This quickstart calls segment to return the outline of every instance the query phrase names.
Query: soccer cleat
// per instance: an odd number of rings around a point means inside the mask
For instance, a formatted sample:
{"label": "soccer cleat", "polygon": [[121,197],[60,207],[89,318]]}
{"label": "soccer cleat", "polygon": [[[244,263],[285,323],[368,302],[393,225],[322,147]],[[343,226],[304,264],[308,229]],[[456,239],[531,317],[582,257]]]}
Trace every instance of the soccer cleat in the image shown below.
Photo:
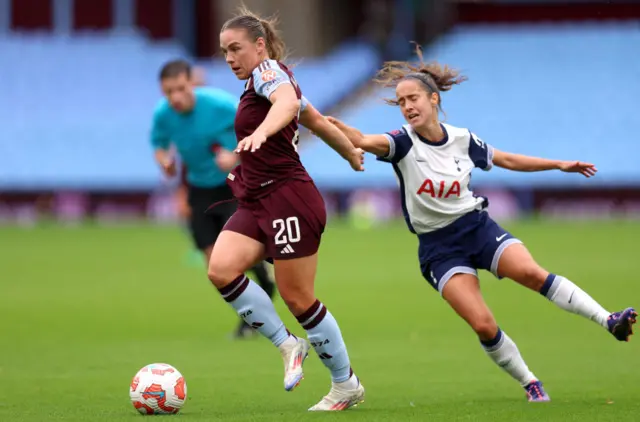
{"label": "soccer cleat", "polygon": [[608,328],[612,335],[619,341],[629,341],[629,337],[633,334],[633,324],[635,324],[638,314],[634,308],[628,308],[623,311],[612,313],[607,319]]}
{"label": "soccer cleat", "polygon": [[310,346],[307,340],[299,338],[297,338],[296,345],[284,350],[282,354],[285,368],[284,381],[284,387],[286,391],[291,391],[296,387],[297,387],[304,377],[303,370],[303,364],[308,355],[308,353]]}
{"label": "soccer cleat", "polygon": [[343,411],[356,406],[364,401],[365,394],[365,390],[358,378],[358,386],[354,389],[343,388],[341,385],[347,383],[341,383],[339,384],[333,383],[330,392],[318,403],[309,409],[309,411]]}
{"label": "soccer cleat", "polygon": [[527,396],[529,402],[548,402],[551,400],[549,396],[545,391],[541,382],[539,381],[533,381],[524,387],[526,392]]}

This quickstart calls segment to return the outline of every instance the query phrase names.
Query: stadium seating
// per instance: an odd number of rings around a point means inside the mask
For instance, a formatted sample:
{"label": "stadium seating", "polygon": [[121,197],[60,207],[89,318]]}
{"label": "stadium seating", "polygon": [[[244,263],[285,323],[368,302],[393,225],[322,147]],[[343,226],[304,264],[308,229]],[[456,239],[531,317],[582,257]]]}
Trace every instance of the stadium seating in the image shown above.
{"label": "stadium seating", "polygon": [[[591,160],[601,169],[597,178],[589,181],[555,172],[544,174],[516,174],[500,170],[474,176],[474,183],[526,186],[538,184],[631,183],[640,179],[640,170],[633,161],[637,148],[633,123],[637,118],[635,99],[640,97],[640,84],[635,82],[640,72],[640,31],[637,23],[616,25],[582,24],[458,28],[426,51],[424,55],[461,68],[471,79],[442,97],[449,124],[469,127],[488,143],[509,151],[559,158]],[[0,37],[0,49],[5,66],[0,70],[4,91],[0,99],[3,124],[0,140],[0,189],[59,188],[152,188],[159,185],[160,175],[153,162],[147,138],[151,112],[159,96],[156,75],[162,62],[185,53],[178,45],[150,43],[134,32],[75,36],[13,35]],[[321,58],[300,60],[295,73],[305,93],[319,109],[328,110],[369,77],[379,62],[377,54],[368,46],[352,42]],[[307,139],[301,149],[302,161],[322,188],[389,187],[397,185],[389,165],[369,160],[365,174],[354,175],[346,164],[320,141]],[[339,116],[367,132],[379,133],[399,127],[404,122],[398,110],[382,104],[383,92],[377,91],[354,103]],[[210,84],[239,93],[242,87],[219,58],[212,62],[204,63]]]}
{"label": "stadium seating", "polygon": [[[162,63],[176,57],[184,57],[185,53],[178,45],[151,43],[135,33],[115,33],[111,34],[86,34],[81,36],[13,35],[0,38],[0,49],[5,66],[0,71],[4,88],[0,101],[3,124],[0,149],[3,164],[0,168],[0,189],[60,188],[121,189],[146,189],[158,186],[161,178],[152,158],[148,137],[151,113],[160,95],[156,75]],[[325,58],[297,60],[296,76],[306,95],[321,110],[329,107],[370,76],[379,61],[374,48],[354,42],[342,46]],[[222,59],[203,64],[211,84],[240,94],[243,86],[228,69]]]}
{"label": "stadium seating", "polygon": [[[469,128],[497,149],[562,159],[579,159],[596,163],[600,171],[597,177],[591,180],[555,172],[528,174],[499,170],[486,173],[478,171],[474,176],[475,186],[487,183],[495,185],[528,186],[544,184],[566,185],[623,184],[637,183],[640,178],[640,167],[634,162],[639,148],[635,135],[638,119],[636,102],[640,95],[640,86],[637,82],[640,71],[640,27],[638,23],[626,24],[550,25],[459,28],[424,53],[427,59],[435,59],[459,68],[469,77],[468,81],[443,95],[443,106],[450,124]],[[309,142],[303,152],[304,164],[319,184],[325,188],[384,187],[397,185],[390,165],[369,159],[365,174],[354,175],[338,156],[320,142]],[[404,122],[399,110],[385,105],[380,98],[394,92],[376,91],[338,116],[367,133],[380,133],[399,128]]]}

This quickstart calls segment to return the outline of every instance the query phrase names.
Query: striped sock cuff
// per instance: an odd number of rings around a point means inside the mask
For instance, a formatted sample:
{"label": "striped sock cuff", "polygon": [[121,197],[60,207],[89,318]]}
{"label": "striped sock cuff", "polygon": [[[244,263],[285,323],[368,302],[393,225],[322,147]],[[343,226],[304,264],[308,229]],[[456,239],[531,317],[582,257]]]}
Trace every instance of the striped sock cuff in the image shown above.
{"label": "striped sock cuff", "polygon": [[548,298],[552,297],[554,291],[556,290],[552,288],[556,279],[556,275],[552,273],[550,273],[547,277],[540,291],[540,294]]}
{"label": "striped sock cuff", "polygon": [[495,337],[492,339],[484,341],[481,341],[482,346],[488,351],[491,351],[499,348],[504,338],[503,333],[499,327]]}
{"label": "striped sock cuff", "polygon": [[298,322],[299,322],[304,330],[309,330],[317,326],[323,320],[327,313],[327,308],[317,299],[312,306],[306,311],[297,317]]}
{"label": "striped sock cuff", "polygon": [[244,275],[240,275],[229,284],[218,290],[226,302],[232,302],[238,298],[247,288],[249,285],[250,280]]}

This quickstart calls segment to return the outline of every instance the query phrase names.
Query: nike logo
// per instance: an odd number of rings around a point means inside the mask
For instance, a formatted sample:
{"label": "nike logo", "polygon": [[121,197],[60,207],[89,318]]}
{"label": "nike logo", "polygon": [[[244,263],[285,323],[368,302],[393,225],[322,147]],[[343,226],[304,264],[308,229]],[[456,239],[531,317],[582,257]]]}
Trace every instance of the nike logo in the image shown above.
{"label": "nike logo", "polygon": [[506,236],[507,236],[507,233],[504,233],[504,234],[498,237],[496,237],[496,241],[499,242]]}
{"label": "nike logo", "polygon": [[572,299],[575,292],[575,290],[574,290],[571,295],[568,301],[569,305],[572,301]]}

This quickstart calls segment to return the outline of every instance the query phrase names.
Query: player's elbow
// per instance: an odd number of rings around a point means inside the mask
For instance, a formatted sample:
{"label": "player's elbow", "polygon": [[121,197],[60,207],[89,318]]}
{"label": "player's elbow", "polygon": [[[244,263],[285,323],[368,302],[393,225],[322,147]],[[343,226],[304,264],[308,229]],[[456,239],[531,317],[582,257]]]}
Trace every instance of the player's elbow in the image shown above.
{"label": "player's elbow", "polygon": [[282,111],[286,113],[287,117],[291,117],[292,120],[297,116],[300,109],[300,101],[295,97],[292,98],[288,97],[284,97],[278,101]]}
{"label": "player's elbow", "polygon": [[501,168],[509,170],[516,170],[518,166],[515,158],[512,154],[501,151],[495,150],[493,158],[493,164]]}

